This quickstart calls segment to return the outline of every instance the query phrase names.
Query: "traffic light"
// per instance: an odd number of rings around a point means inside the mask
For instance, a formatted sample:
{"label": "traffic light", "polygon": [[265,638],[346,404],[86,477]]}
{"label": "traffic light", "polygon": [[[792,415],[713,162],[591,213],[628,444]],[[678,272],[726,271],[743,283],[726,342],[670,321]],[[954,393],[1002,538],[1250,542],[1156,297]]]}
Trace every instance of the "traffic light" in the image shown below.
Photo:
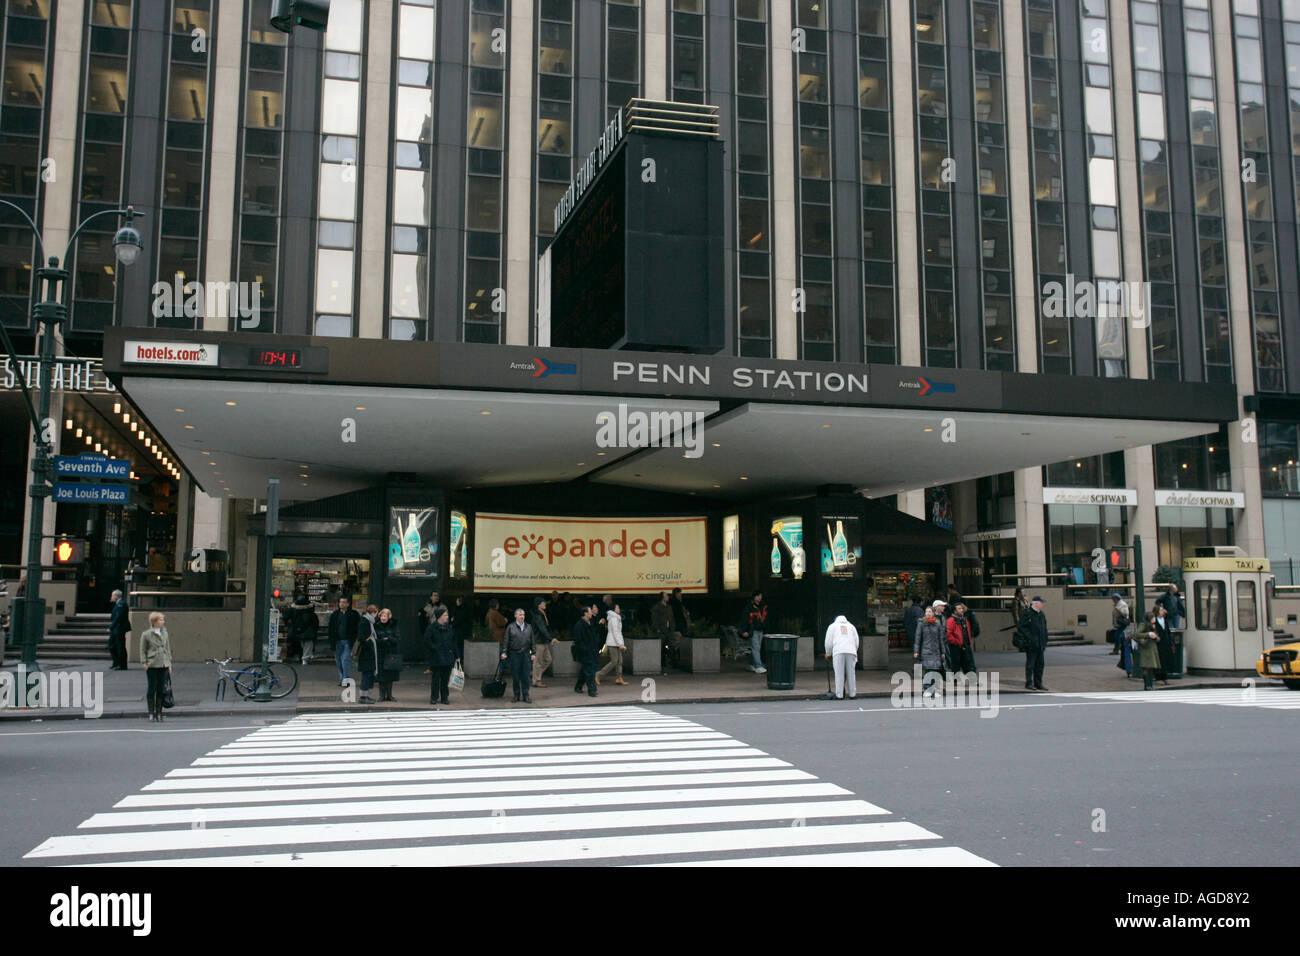
{"label": "traffic light", "polygon": [[74,566],[82,564],[85,558],[85,541],[81,539],[59,539],[55,544],[53,554],[55,565]]}
{"label": "traffic light", "polygon": [[285,33],[291,33],[294,26],[323,31],[328,26],[329,0],[271,0],[270,23],[275,29]]}
{"label": "traffic light", "polygon": [[1109,564],[1112,572],[1128,572],[1133,570],[1132,561],[1133,546],[1114,546],[1109,549]]}

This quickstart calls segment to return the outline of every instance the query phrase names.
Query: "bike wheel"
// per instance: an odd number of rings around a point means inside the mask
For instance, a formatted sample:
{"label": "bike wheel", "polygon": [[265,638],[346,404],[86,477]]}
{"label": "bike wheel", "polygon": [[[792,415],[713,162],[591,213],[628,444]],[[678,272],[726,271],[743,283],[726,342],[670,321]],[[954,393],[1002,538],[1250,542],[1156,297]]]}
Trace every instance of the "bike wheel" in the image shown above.
{"label": "bike wheel", "polygon": [[268,665],[270,696],[274,699],[282,698],[293,692],[298,682],[298,675],[296,671],[291,665],[281,662],[275,662]]}
{"label": "bike wheel", "polygon": [[256,690],[257,672],[250,670],[245,670],[229,674],[229,678],[240,698],[248,698]]}

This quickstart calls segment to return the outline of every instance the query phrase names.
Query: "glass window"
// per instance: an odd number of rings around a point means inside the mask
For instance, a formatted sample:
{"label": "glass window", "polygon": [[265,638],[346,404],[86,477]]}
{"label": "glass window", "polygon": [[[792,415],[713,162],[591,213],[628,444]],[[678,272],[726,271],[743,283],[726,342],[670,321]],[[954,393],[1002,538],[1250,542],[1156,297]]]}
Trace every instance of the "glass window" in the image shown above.
{"label": "glass window", "polygon": [[[1226,596],[1225,584],[1221,581],[1197,581],[1194,588],[1194,597],[1196,628],[1202,631],[1227,631]],[[1179,509],[1161,509],[1165,510],[1181,510]]]}
{"label": "glass window", "polygon": [[392,260],[391,315],[395,317],[414,318],[424,318],[424,293],[427,289],[427,257],[419,255],[393,254]]}
{"label": "glass window", "polygon": [[504,55],[499,51],[502,43],[496,43],[497,49],[493,49],[496,38],[492,35],[494,30],[502,30],[497,36],[504,39],[504,17],[497,15],[476,13],[471,15],[470,38],[470,61],[472,66],[504,67]]}
{"label": "glass window", "polygon": [[90,55],[85,110],[89,112],[117,114],[124,114],[128,89],[127,80],[127,64],[125,59],[116,57]]}
{"label": "glass window", "polygon": [[485,231],[499,232],[501,222],[500,179],[496,177],[480,176],[469,176],[467,186],[466,228]]}
{"label": "glass window", "polygon": [[1139,121],[1139,135],[1144,138],[1161,140],[1165,139],[1164,104],[1163,96],[1158,94],[1140,93],[1138,97]]}
{"label": "glass window", "polygon": [[426,88],[399,86],[397,92],[397,102],[394,135],[396,139],[400,140],[431,143],[432,118],[432,91]]}
{"label": "glass window", "polygon": [[318,215],[320,219],[349,220],[355,218],[356,178],[355,166],[348,164],[321,163]]}
{"label": "glass window", "polygon": [[333,0],[328,10],[328,23],[324,39],[325,49],[359,53],[364,32],[364,16],[365,6],[362,0]]}
{"label": "glass window", "polygon": [[889,106],[888,65],[882,61],[861,60],[859,64],[859,104],[860,108],[887,110]]}
{"label": "glass window", "polygon": [[333,79],[322,80],[322,97],[321,132],[353,136],[358,135],[359,98],[360,86],[358,82]]}
{"label": "glass window", "polygon": [[344,315],[318,315],[316,321],[315,334],[319,336],[348,338],[353,336],[353,326],[351,317]]}
{"label": "glass window", "polygon": [[430,61],[434,59],[435,10],[414,6],[405,2],[401,7],[399,36],[398,41],[399,57],[404,58]]}
{"label": "glass window", "polygon": [[1091,200],[1094,204],[1112,206],[1117,205],[1114,166],[1114,160],[1093,158],[1089,160],[1089,187]]}
{"label": "glass window", "polygon": [[1237,608],[1237,629],[1244,631],[1254,631],[1258,629],[1258,621],[1255,582],[1247,581],[1239,581],[1236,586]]}
{"label": "glass window", "polygon": [[319,249],[317,253],[316,296],[317,311],[342,312],[350,313],[352,306],[353,252],[344,250]]}
{"label": "glass window", "polygon": [[497,96],[478,94],[471,94],[469,103],[467,136],[471,147],[500,149],[503,147],[502,98]]}

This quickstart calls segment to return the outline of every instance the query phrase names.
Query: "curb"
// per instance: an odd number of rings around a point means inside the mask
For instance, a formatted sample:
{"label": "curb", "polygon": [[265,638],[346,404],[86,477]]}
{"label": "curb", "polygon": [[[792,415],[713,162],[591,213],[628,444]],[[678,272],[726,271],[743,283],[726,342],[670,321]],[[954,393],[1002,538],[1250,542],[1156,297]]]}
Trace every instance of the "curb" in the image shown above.
{"label": "curb", "polygon": [[[106,712],[97,717],[90,717],[79,711],[68,712],[60,711],[47,713],[35,712],[7,713],[0,710],[0,725],[4,722],[62,720],[91,720],[96,721],[114,719],[142,719],[147,716],[147,712],[123,711]],[[168,719],[200,717],[254,717],[277,716],[292,717],[298,712],[294,709],[278,707],[270,710],[262,710],[252,714],[247,711],[223,710],[204,711],[186,710],[174,710],[167,713]]]}

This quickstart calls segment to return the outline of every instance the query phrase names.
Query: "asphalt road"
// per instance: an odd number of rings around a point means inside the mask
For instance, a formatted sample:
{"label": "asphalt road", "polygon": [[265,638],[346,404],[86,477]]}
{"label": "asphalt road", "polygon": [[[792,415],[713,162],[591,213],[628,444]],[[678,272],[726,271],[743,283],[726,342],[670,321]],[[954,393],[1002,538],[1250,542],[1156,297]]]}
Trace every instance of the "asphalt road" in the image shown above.
{"label": "asphalt road", "polygon": [[[1261,687],[1258,702],[1238,706],[1229,692],[1218,692],[1224,703],[1179,703],[1174,696],[1128,694],[1117,700],[1052,695],[1008,696],[994,718],[981,717],[979,711],[890,707],[889,700],[639,707],[721,732],[884,810],[941,837],[943,843],[1003,866],[1294,866],[1300,859],[1295,841],[1278,837],[1294,829],[1295,794],[1300,791],[1300,709],[1300,694]],[[78,825],[179,767],[278,721],[191,718],[153,727],[142,721],[54,721],[0,726],[0,779],[4,780],[5,824],[0,830],[0,865],[43,865],[52,860],[22,858],[48,838],[78,833]]]}

